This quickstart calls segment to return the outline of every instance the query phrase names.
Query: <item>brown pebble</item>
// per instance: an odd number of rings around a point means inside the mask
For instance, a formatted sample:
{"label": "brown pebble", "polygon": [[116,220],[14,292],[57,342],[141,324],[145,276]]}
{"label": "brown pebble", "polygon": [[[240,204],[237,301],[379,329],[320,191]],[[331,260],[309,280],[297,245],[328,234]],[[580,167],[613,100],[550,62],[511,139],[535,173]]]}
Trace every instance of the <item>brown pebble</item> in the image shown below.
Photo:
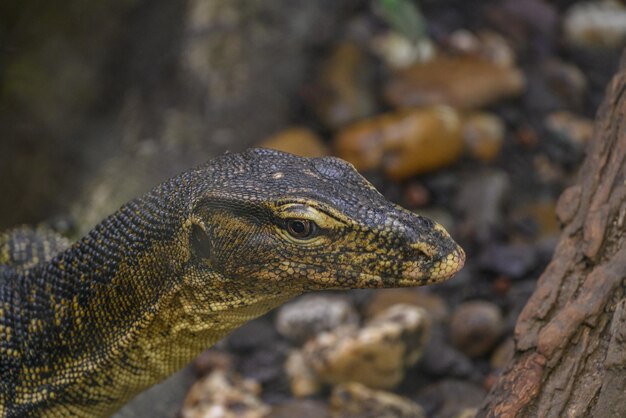
{"label": "brown pebble", "polygon": [[497,65],[484,59],[470,56],[460,57],[450,57],[440,56],[430,61],[414,65],[406,69],[398,71],[384,88],[384,96],[391,105],[401,108],[439,104],[446,104],[461,109],[475,109],[495,102],[500,99],[519,95],[523,92],[525,84],[524,77],[521,71],[515,68]]}
{"label": "brown pebble", "polygon": [[236,374],[220,370],[216,370],[199,380],[192,386],[184,401],[181,412],[182,418],[204,418],[218,411],[221,418],[265,418],[270,410],[269,406],[260,400],[261,386],[254,380],[242,377]]}
{"label": "brown pebble", "polygon": [[558,99],[563,105],[569,108],[579,108],[583,105],[584,97],[588,88],[587,80],[583,72],[573,64],[553,58],[549,59],[542,63],[541,68],[542,76],[545,80],[547,88],[554,99]]}
{"label": "brown pebble", "polygon": [[389,392],[370,389],[363,385],[358,383],[349,383],[338,385],[333,391],[330,399],[331,413],[331,417],[336,418],[424,418],[427,416],[421,406],[407,398]]}
{"label": "brown pebble", "polygon": [[484,301],[472,301],[460,304],[454,312],[451,319],[450,328],[450,339],[454,346],[467,355],[471,357],[479,357],[488,353],[493,347],[502,334],[504,325],[502,316],[499,308],[492,303]]}
{"label": "brown pebble", "polygon": [[593,134],[593,121],[590,119],[582,117],[566,111],[557,111],[547,116],[544,123],[547,130],[553,134],[568,141],[574,145],[582,147],[590,140]]}
{"label": "brown pebble", "polygon": [[321,157],[329,155],[328,148],[321,138],[310,130],[302,127],[294,127],[283,130],[260,143],[259,146],[286,152],[304,157]]}
{"label": "brown pebble", "polygon": [[295,350],[288,355],[284,368],[289,380],[291,392],[297,398],[308,397],[316,394],[321,390],[322,386],[320,380],[313,370],[309,366],[301,351]]}
{"label": "brown pebble", "polygon": [[486,162],[492,161],[499,155],[503,145],[505,129],[504,124],[500,118],[495,115],[484,112],[474,112],[467,115],[463,118],[463,135],[465,144],[469,154],[476,159]]}
{"label": "brown pebble", "polygon": [[388,113],[353,124],[340,131],[335,139],[335,148],[338,156],[350,162],[360,171],[380,169],[391,179],[402,180],[418,174],[435,170],[456,162],[462,153],[463,147],[460,116],[457,111],[447,106],[433,106],[425,108]]}
{"label": "brown pebble", "polygon": [[402,381],[406,369],[418,361],[430,337],[430,317],[424,309],[406,304],[396,304],[373,318],[361,330],[352,325],[341,326],[330,332],[321,333],[306,343],[301,351],[302,359],[294,358],[291,370],[297,373],[291,377],[302,377],[303,389],[313,388],[308,369],[314,372],[321,382],[332,384],[351,382],[359,382],[376,389],[391,389]]}

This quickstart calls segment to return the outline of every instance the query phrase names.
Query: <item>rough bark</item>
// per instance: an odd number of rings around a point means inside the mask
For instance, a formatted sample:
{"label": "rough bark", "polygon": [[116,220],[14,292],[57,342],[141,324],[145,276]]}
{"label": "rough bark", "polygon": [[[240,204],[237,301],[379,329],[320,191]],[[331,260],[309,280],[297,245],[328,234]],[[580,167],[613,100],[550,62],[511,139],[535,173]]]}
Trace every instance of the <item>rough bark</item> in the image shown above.
{"label": "rough bark", "polygon": [[608,87],[606,97],[597,115],[593,140],[588,146],[586,158],[581,169],[578,182],[563,193],[557,205],[557,214],[563,225],[562,234],[551,262],[539,279],[536,289],[519,318],[515,328],[516,355],[491,391],[477,417],[626,417],[626,298],[625,294],[626,276],[626,98],[626,55],[618,73]]}

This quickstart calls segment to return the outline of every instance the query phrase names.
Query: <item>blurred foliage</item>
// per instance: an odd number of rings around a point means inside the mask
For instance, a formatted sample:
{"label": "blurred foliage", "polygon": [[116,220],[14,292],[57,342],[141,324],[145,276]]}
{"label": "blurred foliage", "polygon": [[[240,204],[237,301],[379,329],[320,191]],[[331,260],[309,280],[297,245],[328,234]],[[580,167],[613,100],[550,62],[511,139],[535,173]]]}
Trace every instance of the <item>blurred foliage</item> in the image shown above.
{"label": "blurred foliage", "polygon": [[374,0],[373,4],[374,10],[391,28],[405,36],[410,40],[414,42],[426,36],[426,22],[415,0]]}

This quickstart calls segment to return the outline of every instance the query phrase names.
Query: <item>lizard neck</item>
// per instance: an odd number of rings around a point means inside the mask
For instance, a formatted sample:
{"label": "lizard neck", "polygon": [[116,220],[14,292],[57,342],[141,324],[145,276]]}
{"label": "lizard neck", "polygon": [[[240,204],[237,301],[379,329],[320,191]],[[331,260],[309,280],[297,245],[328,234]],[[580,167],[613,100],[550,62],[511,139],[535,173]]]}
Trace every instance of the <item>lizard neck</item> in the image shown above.
{"label": "lizard neck", "polygon": [[[115,405],[119,402],[117,393],[101,390],[106,386],[115,386],[135,394],[153,375],[149,367],[138,367],[138,353],[144,331],[162,311],[162,300],[180,288],[185,259],[185,246],[176,242],[184,228],[188,197],[181,195],[188,189],[167,182],[144,197],[131,202],[106,219],[86,236],[48,262],[15,274],[0,285],[2,300],[14,311],[3,314],[12,321],[4,331],[12,333],[12,342],[1,359],[2,381],[8,385],[1,403],[10,415],[54,416],[81,415],[80,408],[96,404]],[[126,374],[117,376],[111,372],[113,366],[129,369]],[[64,405],[69,405],[77,410],[68,411]]]}
{"label": "lizard neck", "polygon": [[0,403],[10,413],[52,417],[71,416],[100,416],[112,413],[142,390],[162,380],[185,365],[197,355],[243,323],[274,308],[300,292],[282,293],[254,292],[254,297],[237,282],[208,269],[200,271],[192,259],[188,243],[191,225],[188,219],[189,210],[180,202],[190,202],[191,196],[181,196],[178,190],[187,190],[166,184],[145,197],[127,204],[66,251],[47,264],[38,266],[17,277],[12,284],[14,301],[8,305],[20,308],[11,316],[20,319],[13,332],[17,336],[13,359],[7,363],[8,376],[2,381],[11,386]]}

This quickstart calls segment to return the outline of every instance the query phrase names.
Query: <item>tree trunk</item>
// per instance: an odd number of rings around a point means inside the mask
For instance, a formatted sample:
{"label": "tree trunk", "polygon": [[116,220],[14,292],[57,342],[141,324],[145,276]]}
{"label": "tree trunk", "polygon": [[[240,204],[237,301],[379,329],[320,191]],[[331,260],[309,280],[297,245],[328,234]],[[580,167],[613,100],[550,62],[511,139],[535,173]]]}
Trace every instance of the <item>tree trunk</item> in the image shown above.
{"label": "tree trunk", "polygon": [[618,72],[607,89],[607,95],[597,115],[593,140],[589,145],[577,184],[564,191],[557,205],[557,215],[563,225],[563,231],[551,262],[538,281],[537,288],[520,315],[515,329],[516,355],[489,394],[477,417],[626,417],[626,169],[626,79],[626,54]]}

